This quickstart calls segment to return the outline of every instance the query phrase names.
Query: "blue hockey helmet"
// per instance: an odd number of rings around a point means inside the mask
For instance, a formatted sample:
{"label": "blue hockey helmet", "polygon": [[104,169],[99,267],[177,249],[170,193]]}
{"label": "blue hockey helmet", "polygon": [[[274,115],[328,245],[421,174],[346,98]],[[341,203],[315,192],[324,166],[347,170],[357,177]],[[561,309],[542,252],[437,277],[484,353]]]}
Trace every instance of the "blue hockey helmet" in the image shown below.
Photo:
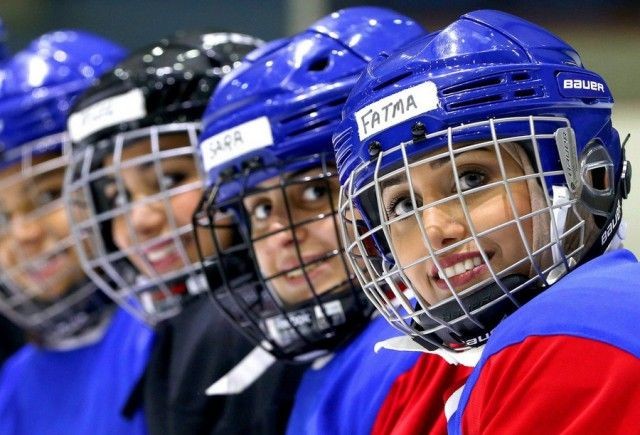
{"label": "blue hockey helmet", "polygon": [[[203,117],[203,132],[200,137],[199,152],[206,173],[207,191],[194,223],[234,229],[236,242],[226,249],[219,249],[218,256],[202,258],[209,276],[222,276],[223,285],[210,285],[215,301],[247,335],[280,358],[291,359],[310,358],[343,342],[368,321],[372,309],[355,285],[339,246],[333,199],[337,200],[338,189],[331,140],[332,133],[340,119],[341,110],[349,92],[369,61],[382,50],[391,51],[426,33],[416,22],[391,10],[371,7],[359,7],[338,11],[321,19],[297,35],[272,42],[248,56],[242,66],[223,79],[213,96]],[[260,192],[286,196],[297,188],[299,196],[314,189],[318,197],[315,208],[303,222],[297,220],[292,202],[282,232],[290,234],[319,223],[328,223],[327,233],[333,240],[325,246],[315,245],[313,255],[299,238],[281,254],[290,258],[282,261],[276,273],[267,272],[260,264],[256,246],[271,236],[258,237],[244,202],[249,197]],[[293,303],[274,290],[276,282],[288,280],[289,284],[301,278],[306,297]],[[313,270],[328,266],[341,277],[318,289]],[[261,183],[282,175],[282,182],[270,189],[264,189]]]}
{"label": "blue hockey helmet", "polygon": [[[620,223],[620,202],[629,192],[630,168],[611,120],[612,96],[604,78],[584,67],[576,50],[545,29],[517,17],[497,11],[478,11],[466,14],[433,37],[420,40],[393,55],[377,58],[356,84],[343,112],[343,119],[333,138],[341,186],[340,211],[347,252],[367,294],[390,323],[428,347],[439,346],[460,350],[483,343],[498,322],[577,265],[605,251]],[[507,217],[493,227],[475,217],[474,202],[484,195],[496,195]],[[435,211],[446,210],[447,222],[460,233],[441,241],[424,220]],[[448,193],[432,198],[419,190],[419,181],[445,167],[448,173],[440,178]],[[520,253],[498,265],[500,247],[486,247],[507,230],[514,232],[510,243],[518,244]],[[514,198],[523,185],[529,193],[526,210],[520,209]],[[478,151],[493,159],[489,169],[479,164]],[[406,287],[416,291],[417,304],[401,295]],[[403,237],[415,228],[414,238],[405,246]],[[516,162],[519,170],[510,174],[507,161]],[[463,162],[476,155],[475,168]]]}
{"label": "blue hockey helmet", "polygon": [[66,119],[73,100],[103,72],[111,67],[126,54],[121,47],[92,34],[76,31],[56,31],[41,36],[6,62],[0,73],[0,237],[0,311],[27,330],[35,340],[45,346],[62,347],[74,346],[99,336],[111,310],[107,299],[80,271],[74,244],[71,239],[61,194],[64,175],[70,152],[69,142],[66,137]]}

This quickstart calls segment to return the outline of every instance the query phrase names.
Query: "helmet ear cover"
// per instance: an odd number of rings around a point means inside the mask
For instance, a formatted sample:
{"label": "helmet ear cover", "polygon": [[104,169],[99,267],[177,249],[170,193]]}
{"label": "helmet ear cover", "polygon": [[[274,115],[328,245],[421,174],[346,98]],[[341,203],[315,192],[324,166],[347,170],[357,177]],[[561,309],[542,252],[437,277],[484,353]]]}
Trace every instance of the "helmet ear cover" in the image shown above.
{"label": "helmet ear cover", "polygon": [[581,171],[582,189],[580,197],[582,202],[590,212],[596,216],[596,222],[600,228],[604,220],[602,218],[610,214],[615,202],[616,192],[614,168],[614,164],[610,155],[600,140],[595,139],[585,147],[582,154],[580,164]]}

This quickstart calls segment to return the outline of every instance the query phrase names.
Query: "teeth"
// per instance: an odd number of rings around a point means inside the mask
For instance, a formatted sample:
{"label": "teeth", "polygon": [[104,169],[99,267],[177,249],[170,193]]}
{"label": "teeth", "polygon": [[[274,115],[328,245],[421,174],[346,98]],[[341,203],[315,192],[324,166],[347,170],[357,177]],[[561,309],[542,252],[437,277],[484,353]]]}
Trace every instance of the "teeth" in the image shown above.
{"label": "teeth", "polygon": [[[461,274],[474,268],[482,264],[482,261],[480,257],[473,257],[475,258],[465,260],[443,269],[444,274],[447,278],[451,278],[457,275]],[[443,274],[438,270],[438,279],[444,279]]]}
{"label": "teeth", "polygon": [[157,262],[161,260],[166,257],[169,253],[173,251],[173,246],[171,245],[163,249],[156,250],[150,251],[146,253],[147,259],[151,262]]}
{"label": "teeth", "polygon": [[461,263],[456,263],[454,266],[454,270],[456,275],[463,273],[466,271],[464,264],[464,262],[459,262]]}
{"label": "teeth", "polygon": [[[305,273],[302,267],[301,267],[287,273],[286,276],[288,278],[296,278],[301,276]],[[313,264],[305,267],[307,273],[314,269],[319,265],[317,264]]]}

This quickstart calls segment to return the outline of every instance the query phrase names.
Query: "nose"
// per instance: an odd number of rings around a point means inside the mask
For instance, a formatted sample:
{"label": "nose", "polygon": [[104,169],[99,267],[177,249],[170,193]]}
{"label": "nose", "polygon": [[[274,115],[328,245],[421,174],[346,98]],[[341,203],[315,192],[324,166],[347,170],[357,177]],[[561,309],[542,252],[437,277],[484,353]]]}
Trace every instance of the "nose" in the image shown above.
{"label": "nose", "polygon": [[[425,209],[422,213],[422,219],[426,233],[434,250],[443,248],[461,240],[466,236],[466,221],[463,217],[455,217],[450,213],[448,209],[441,206],[433,206]],[[461,213],[455,213],[456,216]]]}
{"label": "nose", "polygon": [[297,243],[299,244],[303,242],[307,236],[308,232],[304,225],[295,225],[290,220],[296,218],[292,215],[290,219],[285,207],[277,207],[271,217],[268,230],[272,236],[268,237],[273,241],[273,248],[285,248],[293,246]]}
{"label": "nose", "polygon": [[139,201],[133,205],[129,217],[134,232],[140,240],[146,240],[159,235],[165,227],[167,220],[165,208],[163,202],[143,202]]}

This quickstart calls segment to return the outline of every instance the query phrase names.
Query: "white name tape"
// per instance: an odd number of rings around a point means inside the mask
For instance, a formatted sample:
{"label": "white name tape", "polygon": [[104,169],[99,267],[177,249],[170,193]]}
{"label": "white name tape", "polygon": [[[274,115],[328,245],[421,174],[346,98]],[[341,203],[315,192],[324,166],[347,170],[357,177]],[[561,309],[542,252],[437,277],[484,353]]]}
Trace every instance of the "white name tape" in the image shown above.
{"label": "white name tape", "polygon": [[106,99],[90,106],[70,116],[68,122],[68,131],[72,141],[79,141],[102,129],[121,123],[143,118],[146,114],[145,100],[141,89],[134,89],[126,93]]}
{"label": "white name tape", "polygon": [[383,98],[357,111],[355,115],[358,127],[359,138],[362,141],[371,136],[420,114],[436,109],[438,105],[437,88],[433,82],[425,82]]}
{"label": "white name tape", "polygon": [[273,137],[268,118],[263,116],[228,129],[208,138],[201,143],[201,151],[205,170],[208,171],[212,168],[222,164],[248,152],[273,145]]}

